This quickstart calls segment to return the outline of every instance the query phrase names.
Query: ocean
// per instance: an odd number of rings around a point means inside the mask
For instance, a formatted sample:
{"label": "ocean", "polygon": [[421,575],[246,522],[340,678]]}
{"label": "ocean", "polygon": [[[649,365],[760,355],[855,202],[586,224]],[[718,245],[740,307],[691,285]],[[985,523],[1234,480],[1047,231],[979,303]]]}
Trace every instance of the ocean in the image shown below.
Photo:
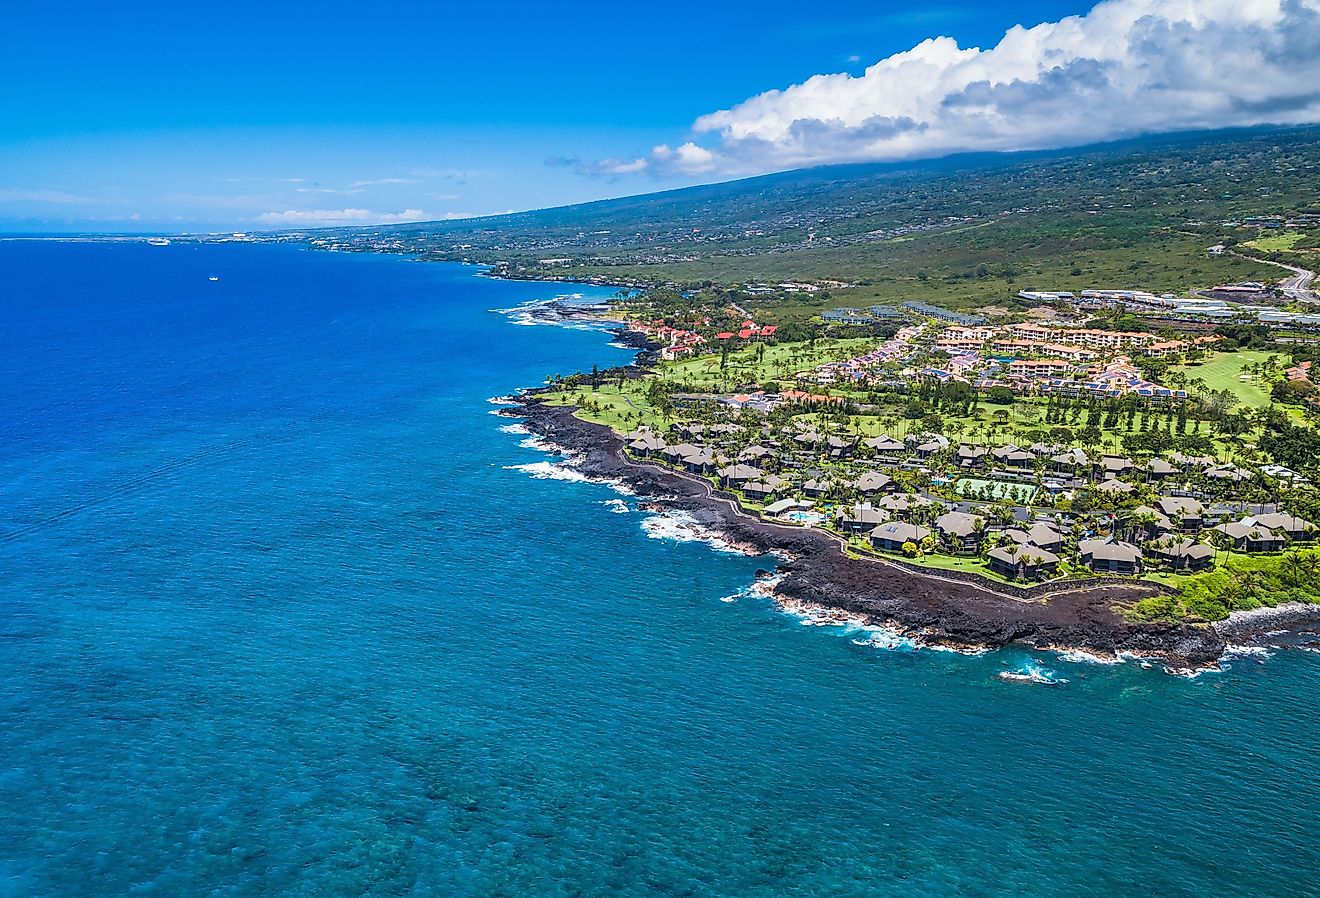
{"label": "ocean", "polygon": [[[601,288],[489,280],[469,267],[278,246],[0,241],[0,896],[340,896],[1320,896],[1320,786],[1313,767],[1320,741],[1320,656],[1299,651],[1233,655],[1223,671],[1185,679],[1132,663],[1105,665],[1012,649],[973,657],[896,645],[849,628],[805,626],[746,588],[770,561],[721,550],[606,484],[580,481],[496,414],[490,399],[558,374],[630,359],[603,331],[519,324],[518,305],[567,293],[607,297]],[[997,674],[1036,665],[1054,672],[1058,686],[1002,681]]]}

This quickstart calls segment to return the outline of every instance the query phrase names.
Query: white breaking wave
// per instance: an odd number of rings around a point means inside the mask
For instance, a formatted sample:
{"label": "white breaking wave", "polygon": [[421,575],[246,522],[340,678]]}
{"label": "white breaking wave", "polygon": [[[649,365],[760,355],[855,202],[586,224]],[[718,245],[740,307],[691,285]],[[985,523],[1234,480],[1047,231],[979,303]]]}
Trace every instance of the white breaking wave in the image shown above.
{"label": "white breaking wave", "polygon": [[1130,656],[1126,659],[1122,656],[1105,656],[1078,649],[1073,649],[1056,653],[1059,659],[1069,663],[1082,664],[1115,665],[1120,664],[1127,660],[1136,660],[1135,656]]}
{"label": "white breaking wave", "polygon": [[872,624],[865,619],[838,609],[781,599],[778,603],[780,612],[796,619],[802,626],[825,627],[838,627],[841,635],[851,637],[852,643],[859,646],[878,648],[888,650],[913,650],[924,647],[917,640],[896,629]]}
{"label": "white breaking wave", "polygon": [[782,574],[759,579],[733,594],[721,597],[720,601],[726,603],[734,603],[743,598],[766,598],[773,599],[776,588],[783,578]]}
{"label": "white breaking wave", "polygon": [[632,512],[632,510],[624,499],[610,499],[605,500],[600,503],[610,509],[613,513],[620,514],[626,514]]}
{"label": "white breaking wave", "polygon": [[524,424],[518,423],[510,423],[499,427],[500,432],[511,434],[530,434],[530,432]]}
{"label": "white breaking wave", "polygon": [[669,510],[662,512],[652,513],[643,519],[640,525],[649,538],[677,542],[699,542],[704,543],[719,551],[746,556],[753,556],[757,553],[739,545],[721,534],[701,525],[689,513],[679,510]]}
{"label": "white breaking wave", "polygon": [[927,641],[920,636],[908,634],[898,627],[875,624],[862,617],[837,608],[832,608],[775,595],[774,600],[779,612],[796,619],[804,626],[835,627],[855,645],[896,651],[924,650],[945,652],[969,656],[979,656],[991,650],[984,647],[958,647]]}
{"label": "white breaking wave", "polygon": [[525,428],[522,433],[530,434],[524,439],[519,442],[519,447],[531,449],[568,458],[571,454],[564,448],[538,435],[531,435]]}
{"label": "white breaking wave", "polygon": [[629,487],[617,480],[589,476],[574,468],[568,463],[560,462],[542,461],[515,465],[506,465],[503,469],[523,472],[536,479],[546,479],[577,483],[589,483],[607,486],[621,495],[630,497],[636,495]]}
{"label": "white breaking wave", "polygon": [[488,311],[507,316],[512,323],[522,326],[550,326],[573,330],[601,330],[612,329],[618,326],[617,322],[565,319],[553,314],[547,314],[543,310],[558,305],[571,305],[584,302],[585,297],[579,293],[560,295],[549,299],[531,300],[510,308],[496,308]]}
{"label": "white breaking wave", "polygon": [[1252,658],[1262,663],[1266,660],[1273,657],[1272,653],[1262,646],[1228,644],[1223,655],[1223,660],[1229,660],[1233,658]]}
{"label": "white breaking wave", "polygon": [[529,435],[519,442],[519,446],[559,457],[559,462],[539,462],[504,466],[506,470],[519,470],[537,479],[553,479],[571,482],[588,482],[607,486],[615,492],[626,497],[635,497],[637,493],[619,479],[595,477],[583,473],[572,466],[580,459],[580,455],[539,435],[533,434],[522,424],[500,428],[506,432]]}
{"label": "white breaking wave", "polygon": [[563,464],[545,461],[505,466],[505,470],[514,470],[523,472],[536,479],[550,479],[571,482],[593,482],[591,478],[574,469]]}

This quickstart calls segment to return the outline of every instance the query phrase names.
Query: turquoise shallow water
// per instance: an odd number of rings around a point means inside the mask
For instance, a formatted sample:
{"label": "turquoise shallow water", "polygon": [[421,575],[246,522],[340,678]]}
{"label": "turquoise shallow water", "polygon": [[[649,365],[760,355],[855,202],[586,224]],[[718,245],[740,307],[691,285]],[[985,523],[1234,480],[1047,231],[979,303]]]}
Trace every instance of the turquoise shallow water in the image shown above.
{"label": "turquoise shallow water", "polygon": [[[627,359],[598,332],[517,326],[493,310],[556,294],[554,287],[477,279],[467,268],[274,247],[0,243],[0,895],[893,895],[1316,895],[1320,656],[1284,652],[1189,681],[1130,665],[1106,667],[1011,651],[975,657],[866,648],[838,629],[805,627],[740,592],[763,561],[647,536],[638,511],[619,513],[609,486],[534,478],[516,467],[546,460],[501,429],[485,399],[557,372]],[[1036,656],[1070,682],[1054,688],[1002,682],[994,675]]]}

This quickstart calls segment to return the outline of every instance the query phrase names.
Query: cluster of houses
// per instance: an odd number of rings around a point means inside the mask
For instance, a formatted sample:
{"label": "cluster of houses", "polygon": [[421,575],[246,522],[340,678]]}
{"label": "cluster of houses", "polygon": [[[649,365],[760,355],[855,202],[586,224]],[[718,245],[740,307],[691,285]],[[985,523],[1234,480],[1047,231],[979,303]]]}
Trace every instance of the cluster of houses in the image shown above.
{"label": "cluster of houses", "polygon": [[902,327],[895,335],[867,353],[843,361],[826,363],[817,367],[812,374],[803,378],[822,384],[859,381],[869,377],[886,363],[896,363],[904,361],[914,353],[916,348],[914,343],[925,330],[921,325]]}
{"label": "cluster of houses", "polygon": [[[1187,391],[1168,387],[1145,378],[1132,362],[1132,352],[1158,358],[1211,347],[1222,338],[1212,335],[1170,340],[1145,333],[1109,331],[1041,323],[1026,323],[997,327],[980,324],[937,327],[933,334],[927,326],[907,326],[872,351],[851,359],[823,364],[812,371],[797,373],[798,379],[823,384],[872,384],[895,376],[895,368],[902,377],[939,381],[962,380],[983,389],[1005,386],[1019,393],[1054,393],[1070,396],[1115,398],[1130,395],[1163,402],[1186,400]],[[937,361],[929,360],[933,351],[947,357]]]}
{"label": "cluster of houses", "polygon": [[[634,320],[627,323],[627,330],[645,335],[658,345],[661,358],[669,361],[701,354],[710,344],[706,337],[694,330],[667,325],[662,322],[650,322]],[[759,325],[751,319],[740,321],[738,329],[715,333],[714,339],[721,342],[765,340],[774,337],[778,330],[778,325]],[[696,322],[694,326],[711,326],[711,318],[703,317]]]}
{"label": "cluster of houses", "polygon": [[[1111,454],[1092,459],[1082,448],[1045,445],[988,447],[953,443],[940,434],[912,435],[902,440],[886,435],[860,439],[799,422],[784,428],[692,422],[674,426],[664,434],[643,426],[624,436],[628,453],[708,478],[765,516],[825,522],[860,545],[881,552],[980,556],[988,570],[1011,580],[1040,580],[1059,575],[1063,564],[1104,575],[1138,575],[1150,569],[1193,572],[1211,567],[1218,551],[1271,552],[1314,538],[1316,526],[1273,505],[1248,506],[1215,498],[1256,473],[1212,458],[1174,453],[1140,462]],[[958,477],[1001,479],[1091,496],[1104,511],[1035,512],[1028,505],[977,500],[952,489]]]}

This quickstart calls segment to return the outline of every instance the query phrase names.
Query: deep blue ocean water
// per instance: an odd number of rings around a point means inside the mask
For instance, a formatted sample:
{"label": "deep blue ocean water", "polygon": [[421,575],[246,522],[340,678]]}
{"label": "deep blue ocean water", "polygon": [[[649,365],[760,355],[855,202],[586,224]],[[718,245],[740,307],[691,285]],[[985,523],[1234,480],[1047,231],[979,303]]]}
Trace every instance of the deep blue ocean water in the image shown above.
{"label": "deep blue ocean water", "polygon": [[[486,399],[559,373],[628,359],[602,332],[519,326],[493,311],[563,292],[559,286],[491,281],[464,267],[282,247],[0,242],[0,895],[821,896],[1316,896],[1320,656],[1294,652],[1233,660],[1226,671],[1189,680],[1138,667],[1086,665],[1011,650],[977,657],[864,647],[836,628],[806,628],[755,597],[721,602],[746,587],[762,561],[648,536],[642,512],[620,513],[609,486],[528,476],[547,457],[504,431]],[[1055,688],[1003,682],[994,676],[1036,657],[1069,681]]]}

